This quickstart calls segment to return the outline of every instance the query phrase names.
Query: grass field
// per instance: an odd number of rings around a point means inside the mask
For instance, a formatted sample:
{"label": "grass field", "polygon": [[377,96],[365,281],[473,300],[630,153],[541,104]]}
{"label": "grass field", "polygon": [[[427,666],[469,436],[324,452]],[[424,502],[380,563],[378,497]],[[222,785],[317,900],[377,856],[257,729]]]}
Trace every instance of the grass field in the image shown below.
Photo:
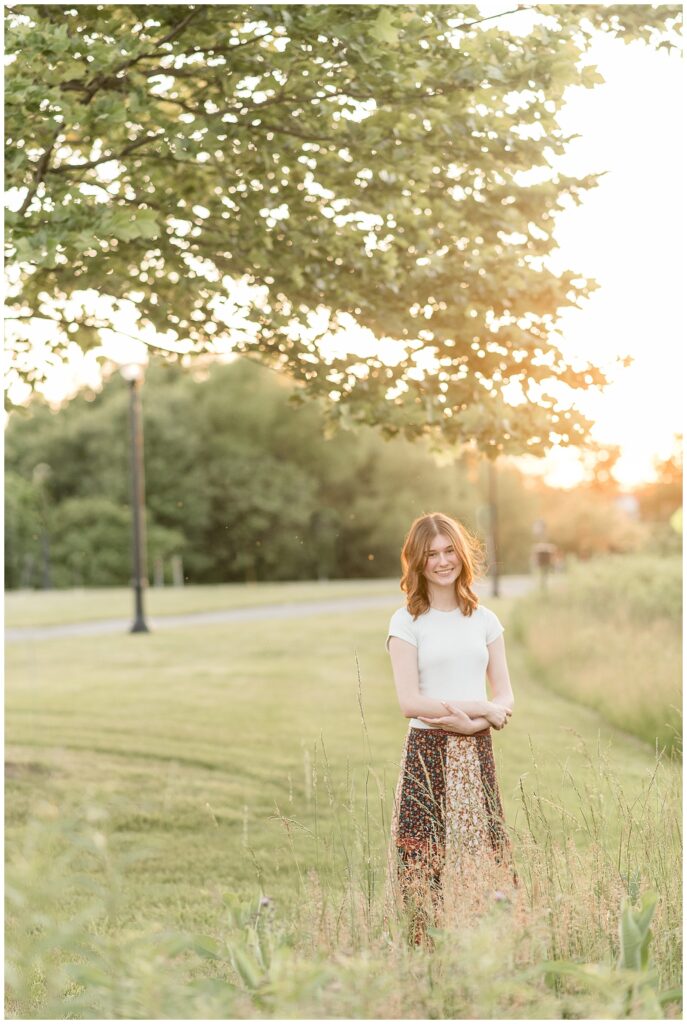
{"label": "grass field", "polygon": [[[530,676],[519,644],[508,644],[517,709],[511,725],[494,740],[504,807],[522,882],[519,899],[436,936],[436,950],[409,949],[383,915],[383,896],[389,815],[406,721],[399,716],[383,641],[389,614],[400,603],[391,591],[389,610],[188,628],[162,634],[56,640],[8,645],[6,699],[9,1016],[188,1017],[478,1017],[645,1016],[655,993],[680,983],[680,775],[678,763],[656,759],[650,746],[611,726],[594,711],[539,686]],[[615,969],[621,898],[652,891],[658,894],[651,950],[658,972],[630,976]],[[550,959],[598,962],[596,977],[560,976],[540,966]],[[510,641],[511,604],[485,601],[504,618]],[[663,1005],[667,1016],[680,1016],[676,994]]]}
{"label": "grass field", "polygon": [[653,557],[634,555],[609,557],[573,567],[571,572],[546,594],[533,593],[518,603],[513,623],[514,631],[528,652],[528,668],[548,688],[598,710],[607,720],[647,742],[682,752],[681,636],[682,626],[682,566],[679,557]]}
{"label": "grass field", "polygon": [[[150,617],[219,610],[276,603],[316,601],[324,595],[329,599],[388,593],[391,597],[398,596],[400,605],[402,596],[397,579],[370,580],[300,581],[282,583],[226,584],[196,586],[149,588],[146,593],[146,613]],[[107,619],[133,617],[133,601],[131,588],[106,588],[102,589],[72,589],[68,591],[10,591],[5,594],[5,623],[7,627],[42,626]]]}

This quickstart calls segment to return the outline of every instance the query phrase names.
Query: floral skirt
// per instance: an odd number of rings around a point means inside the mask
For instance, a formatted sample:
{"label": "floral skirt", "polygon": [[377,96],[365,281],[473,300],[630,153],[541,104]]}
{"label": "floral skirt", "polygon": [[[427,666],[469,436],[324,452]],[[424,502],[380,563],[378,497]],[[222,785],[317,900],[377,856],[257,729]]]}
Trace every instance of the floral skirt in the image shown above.
{"label": "floral skirt", "polygon": [[484,904],[484,898],[506,899],[518,884],[517,874],[513,866],[511,844],[505,828],[503,810],[496,776],[491,729],[469,736],[439,730],[410,727],[405,738],[394,802],[390,847],[392,874],[403,903],[415,908],[415,932],[422,932],[430,917],[438,923]]}

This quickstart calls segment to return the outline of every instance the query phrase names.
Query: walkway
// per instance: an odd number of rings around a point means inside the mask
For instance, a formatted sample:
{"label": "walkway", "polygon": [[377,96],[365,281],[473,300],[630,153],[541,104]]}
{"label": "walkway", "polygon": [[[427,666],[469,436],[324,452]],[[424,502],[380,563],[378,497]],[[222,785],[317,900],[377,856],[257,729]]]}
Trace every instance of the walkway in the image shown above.
{"label": "walkway", "polygon": [[[180,627],[210,625],[219,623],[281,618],[299,618],[304,616],[341,613],[385,606],[391,608],[400,606],[403,597],[400,593],[314,601],[295,601],[290,603],[257,605],[248,607],[182,614],[148,618],[150,629],[155,632]],[[17,627],[5,629],[5,642],[37,641],[63,637],[94,636],[129,632],[132,619],[103,619],[93,621],[37,627]],[[535,582],[531,576],[506,576],[501,579],[500,594],[504,597],[517,597],[529,591]],[[487,603],[491,593],[491,580],[480,582],[475,588],[479,596]]]}

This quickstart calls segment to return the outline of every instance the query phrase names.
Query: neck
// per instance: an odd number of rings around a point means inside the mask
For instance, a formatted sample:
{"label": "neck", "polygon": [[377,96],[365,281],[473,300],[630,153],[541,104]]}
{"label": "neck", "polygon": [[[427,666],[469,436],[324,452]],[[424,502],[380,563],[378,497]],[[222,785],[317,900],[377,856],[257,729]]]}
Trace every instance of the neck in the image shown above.
{"label": "neck", "polygon": [[442,587],[429,583],[427,589],[430,607],[444,611],[451,611],[459,608],[454,586],[448,586]]}

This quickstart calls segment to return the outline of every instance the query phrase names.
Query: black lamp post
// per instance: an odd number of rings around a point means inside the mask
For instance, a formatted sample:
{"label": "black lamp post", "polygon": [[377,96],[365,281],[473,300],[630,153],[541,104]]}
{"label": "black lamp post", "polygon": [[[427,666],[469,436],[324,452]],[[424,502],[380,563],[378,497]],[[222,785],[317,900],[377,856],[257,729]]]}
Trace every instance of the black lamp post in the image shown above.
{"label": "black lamp post", "polygon": [[143,432],[141,402],[141,388],[143,377],[142,365],[135,363],[130,363],[120,367],[120,372],[129,385],[130,391],[130,426],[131,446],[130,450],[133,540],[132,546],[133,558],[133,584],[135,608],[135,619],[130,632],[135,633],[150,633],[144,617],[143,597],[147,582],[145,524],[145,508],[143,446]]}
{"label": "black lamp post", "polygon": [[41,528],[41,540],[43,583],[43,589],[48,590],[52,588],[52,582],[50,560],[49,519],[49,503],[46,488],[47,481],[52,473],[50,465],[46,463],[40,463],[33,469],[32,480],[38,490]]}

